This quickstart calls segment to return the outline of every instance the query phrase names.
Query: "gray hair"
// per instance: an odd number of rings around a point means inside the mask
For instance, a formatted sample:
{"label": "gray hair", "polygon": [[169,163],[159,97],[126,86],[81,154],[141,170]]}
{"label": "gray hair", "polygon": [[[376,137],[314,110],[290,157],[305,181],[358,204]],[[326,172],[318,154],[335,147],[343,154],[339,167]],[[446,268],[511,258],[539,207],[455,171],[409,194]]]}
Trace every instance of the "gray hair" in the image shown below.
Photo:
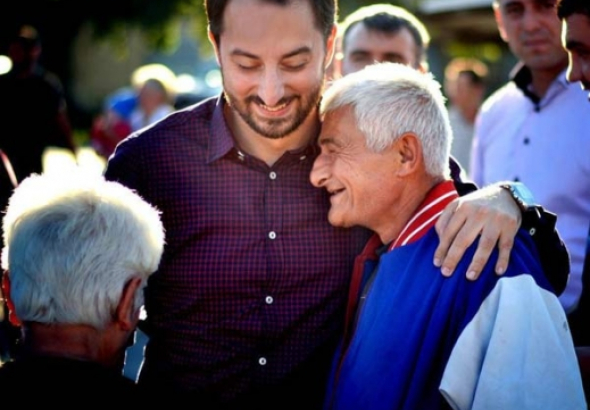
{"label": "gray hair", "polygon": [[[48,324],[83,324],[102,329],[112,320],[125,285],[132,277],[140,277],[145,287],[149,276],[158,268],[164,245],[164,231],[159,212],[131,190],[118,183],[106,181],[103,177],[73,173],[75,175],[33,174],[21,182],[12,195],[3,220],[4,246],[2,253],[2,268],[8,270],[11,286],[10,296],[17,316],[23,322],[36,322]],[[136,293],[135,306],[138,310],[143,304],[143,291]]]}
{"label": "gray hair", "polygon": [[375,152],[381,152],[399,137],[408,132],[415,133],[422,143],[426,172],[433,176],[449,177],[448,163],[452,134],[446,107],[440,84],[433,77],[431,73],[423,73],[413,68],[401,64],[388,62],[369,65],[361,70],[334,81],[324,94],[320,108],[320,114],[323,118],[327,113],[341,107],[351,105],[353,108],[359,130],[365,135],[367,147]]}

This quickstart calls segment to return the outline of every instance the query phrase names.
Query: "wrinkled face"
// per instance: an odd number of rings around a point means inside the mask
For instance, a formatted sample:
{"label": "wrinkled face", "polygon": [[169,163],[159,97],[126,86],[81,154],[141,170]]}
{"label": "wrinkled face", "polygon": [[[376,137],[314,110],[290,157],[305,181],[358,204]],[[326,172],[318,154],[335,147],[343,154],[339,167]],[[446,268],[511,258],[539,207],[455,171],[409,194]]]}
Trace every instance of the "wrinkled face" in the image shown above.
{"label": "wrinkled face", "polygon": [[580,81],[583,89],[590,91],[590,18],[582,14],[573,14],[563,21],[562,34],[562,42],[564,47],[567,51],[569,59],[569,63],[567,77],[570,82]]}
{"label": "wrinkled face", "polygon": [[225,10],[223,22],[224,29],[220,37],[220,44],[214,45],[221,68],[226,99],[240,119],[237,124],[243,124],[262,136],[275,139],[285,137],[297,129],[316,109],[322,90],[325,69],[332,55],[333,35],[326,44],[322,34],[316,26],[311,6],[308,2],[296,2],[283,6],[255,0],[230,1]]}
{"label": "wrinkled face", "polygon": [[390,211],[394,206],[393,201],[396,197],[397,185],[394,171],[399,167],[392,147],[380,153],[373,152],[366,147],[364,134],[358,130],[353,110],[349,105],[330,112],[325,116],[319,140],[321,152],[314,164],[310,177],[312,184],[329,192],[331,205],[328,215],[329,222],[334,226],[339,227],[363,226],[377,232],[390,223]]}
{"label": "wrinkled face", "polygon": [[346,49],[343,52],[341,75],[345,75],[360,70],[366,66],[378,62],[394,62],[418,68],[419,63],[416,58],[416,45],[412,36],[409,30],[405,28],[400,29],[397,33],[388,33],[367,29],[364,24],[358,23],[350,28],[347,34],[345,44]]}
{"label": "wrinkled face", "polygon": [[555,0],[498,0],[494,5],[496,19],[501,36],[509,45],[512,52],[532,70],[558,70],[565,66],[567,57],[560,43],[560,36],[561,24],[556,14],[555,7]]}

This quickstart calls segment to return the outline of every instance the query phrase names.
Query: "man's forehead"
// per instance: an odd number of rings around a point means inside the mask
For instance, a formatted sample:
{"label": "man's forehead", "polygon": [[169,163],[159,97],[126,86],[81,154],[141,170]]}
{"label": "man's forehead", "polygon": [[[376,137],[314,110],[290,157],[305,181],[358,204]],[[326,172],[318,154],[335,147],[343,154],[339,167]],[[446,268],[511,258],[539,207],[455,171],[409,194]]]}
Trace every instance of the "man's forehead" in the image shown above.
{"label": "man's forehead", "polygon": [[351,29],[348,34],[345,47],[349,49],[353,44],[355,48],[369,48],[375,45],[371,40],[367,40],[367,38],[376,39],[380,40],[380,44],[384,40],[393,42],[399,40],[404,39],[410,44],[412,48],[411,52],[415,51],[416,45],[411,32],[406,27],[402,27],[398,30],[393,32],[380,30],[364,26],[359,24]]}
{"label": "man's forehead", "polygon": [[[316,20],[310,1],[287,1],[281,2],[275,1],[253,0],[240,0],[238,1],[229,1],[224,10],[222,18],[226,30],[228,23],[244,22],[249,29],[264,28],[281,16],[288,16],[294,20],[300,19],[311,23],[317,31],[322,31],[317,27]],[[255,21],[251,18],[256,17]]]}
{"label": "man's forehead", "polygon": [[[300,2],[301,6],[288,6],[267,2],[258,2],[254,0],[245,0],[244,3],[237,1],[230,2],[224,14],[224,28],[220,34],[221,46],[229,47],[228,50],[240,49],[242,53],[250,53],[254,55],[266,54],[272,50],[273,53],[288,54],[305,47],[311,50],[319,47],[319,43],[324,43],[323,35],[315,23],[310,5],[306,2]],[[258,18],[262,23],[253,23],[253,17]]]}
{"label": "man's forehead", "polygon": [[303,38],[306,32],[309,36],[321,35],[321,31],[315,21],[312,9],[308,2],[301,2],[300,6],[281,5],[269,2],[263,2],[257,3],[251,0],[229,2],[223,16],[223,29],[220,34],[222,38],[230,34],[240,37],[264,37],[277,30],[281,30],[281,37],[274,38],[275,41],[281,40],[284,36],[295,34]]}

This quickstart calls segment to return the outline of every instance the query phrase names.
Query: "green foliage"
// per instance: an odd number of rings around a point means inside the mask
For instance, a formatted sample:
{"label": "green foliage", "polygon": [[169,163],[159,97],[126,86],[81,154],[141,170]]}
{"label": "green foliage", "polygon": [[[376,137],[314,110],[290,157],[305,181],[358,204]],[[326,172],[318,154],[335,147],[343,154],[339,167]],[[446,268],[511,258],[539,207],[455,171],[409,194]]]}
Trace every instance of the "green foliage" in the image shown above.
{"label": "green foliage", "polygon": [[[205,43],[207,26],[203,3],[204,0],[34,0],[21,0],[17,2],[8,0],[0,5],[0,40],[4,41],[23,22],[37,26],[41,31],[59,36],[66,47],[81,27],[87,23],[91,24],[98,39],[108,41],[117,44],[123,41],[130,28],[140,28],[145,35],[148,45],[158,50],[164,50],[174,46],[178,40],[177,23],[179,18],[190,18],[194,27],[194,36]],[[371,0],[339,0],[339,17],[344,16],[359,7],[375,3]],[[396,4],[404,4],[403,0],[390,2]],[[406,0],[405,3],[414,3],[418,0]]]}
{"label": "green foliage", "polygon": [[0,38],[4,44],[10,35],[23,23],[31,24],[39,28],[41,33],[49,33],[50,37],[59,36],[68,45],[83,25],[90,24],[98,39],[119,42],[130,28],[138,28],[142,30],[149,45],[156,49],[165,49],[175,44],[178,34],[174,27],[179,17],[195,14],[203,15],[202,0],[41,0],[22,0],[5,2],[0,7]]}
{"label": "green foliage", "polygon": [[95,9],[90,12],[90,7],[83,19],[93,26],[95,35],[101,39],[105,39],[117,43],[124,39],[125,34],[129,28],[139,28],[144,35],[147,43],[151,48],[158,50],[167,50],[175,47],[179,40],[180,34],[178,21],[181,17],[190,16],[194,13],[202,14],[202,7],[199,0],[103,0],[94,3]]}

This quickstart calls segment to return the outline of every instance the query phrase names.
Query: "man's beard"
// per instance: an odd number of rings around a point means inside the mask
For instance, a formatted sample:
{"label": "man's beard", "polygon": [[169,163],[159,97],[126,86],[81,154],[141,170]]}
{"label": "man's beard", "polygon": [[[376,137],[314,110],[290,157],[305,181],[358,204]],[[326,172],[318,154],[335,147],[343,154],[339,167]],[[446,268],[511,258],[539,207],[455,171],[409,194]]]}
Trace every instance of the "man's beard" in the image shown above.
{"label": "man's beard", "polygon": [[312,91],[304,96],[298,95],[294,95],[282,98],[276,105],[287,104],[285,103],[294,104],[299,103],[294,115],[283,118],[261,120],[256,118],[251,109],[252,104],[265,104],[258,96],[253,95],[241,100],[233,95],[224,88],[224,96],[229,105],[248,125],[254,131],[265,138],[274,139],[279,139],[287,136],[299,128],[307,118],[318,106],[323,88],[323,82],[320,82]]}

